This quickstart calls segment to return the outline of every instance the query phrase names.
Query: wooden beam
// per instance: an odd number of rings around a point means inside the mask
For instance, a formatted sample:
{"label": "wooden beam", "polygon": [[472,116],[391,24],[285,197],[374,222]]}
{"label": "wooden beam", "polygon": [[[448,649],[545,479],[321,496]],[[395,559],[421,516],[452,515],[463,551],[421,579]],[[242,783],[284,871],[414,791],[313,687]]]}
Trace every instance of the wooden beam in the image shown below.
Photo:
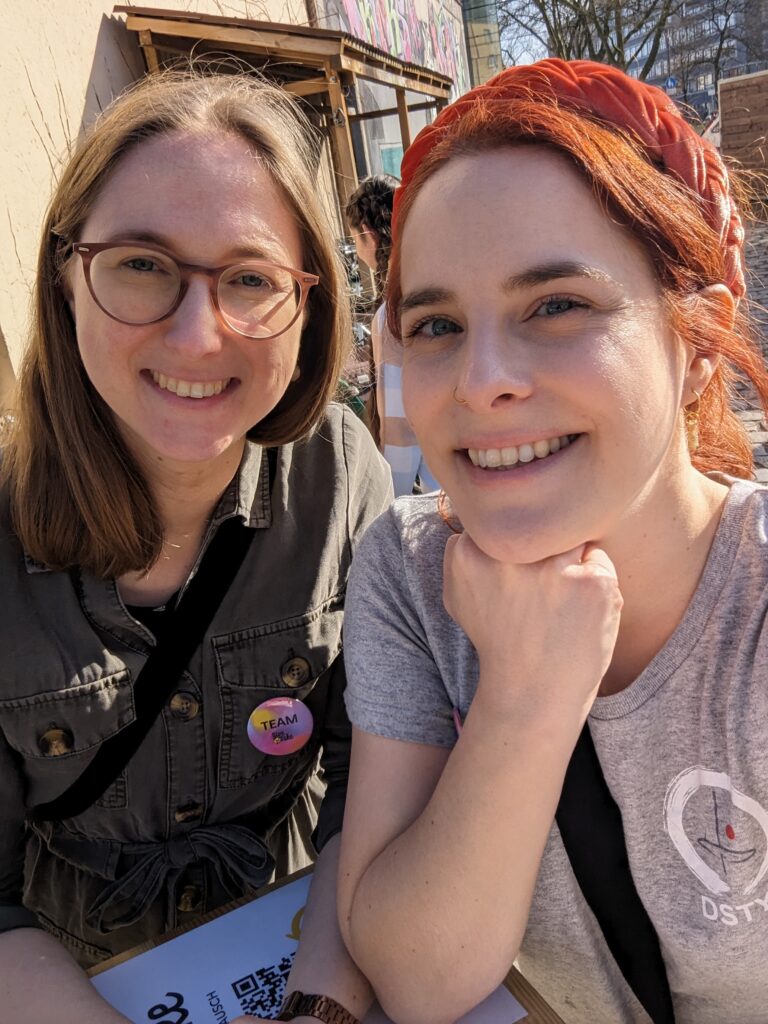
{"label": "wooden beam", "polygon": [[407,150],[411,143],[411,135],[408,114],[408,107],[405,89],[399,88],[395,90],[396,94],[397,106],[403,152]]}
{"label": "wooden beam", "polygon": [[243,27],[228,27],[197,22],[193,25],[177,21],[128,15],[126,19],[126,27],[130,30],[139,32],[145,30],[168,36],[178,36],[214,42],[225,45],[235,53],[239,48],[279,53],[282,57],[288,54],[328,57],[338,52],[339,42],[333,39],[314,38],[292,33],[286,25],[286,31],[278,32],[250,29]]}
{"label": "wooden beam", "polygon": [[328,88],[328,84],[326,78],[316,78],[292,82],[288,82],[282,83],[281,87],[286,91],[298,96],[304,96],[327,92]]}
{"label": "wooden beam", "polygon": [[140,45],[144,54],[148,69],[150,73],[157,73],[160,69],[160,65],[155,47],[153,43],[151,31],[147,30],[142,30],[138,33]]}
{"label": "wooden beam", "polygon": [[[350,122],[365,121],[388,116],[394,116],[398,114],[398,107],[392,107],[383,109],[363,112],[359,113],[349,114],[349,118]],[[416,112],[436,109],[437,105],[436,101],[429,101],[422,103],[408,105],[408,112]]]}
{"label": "wooden beam", "polygon": [[395,88],[404,87],[410,91],[438,98],[443,98],[448,103],[450,84],[444,85],[422,81],[414,75],[413,78],[407,71],[395,72],[376,67],[366,61],[357,60],[345,53],[331,59],[331,66],[340,71],[346,71],[354,74],[361,78],[375,81]]}
{"label": "wooden beam", "polygon": [[338,75],[329,68],[327,72],[329,97],[333,113],[329,119],[331,146],[339,200],[343,212],[349,198],[358,184],[358,180],[346,103]]}

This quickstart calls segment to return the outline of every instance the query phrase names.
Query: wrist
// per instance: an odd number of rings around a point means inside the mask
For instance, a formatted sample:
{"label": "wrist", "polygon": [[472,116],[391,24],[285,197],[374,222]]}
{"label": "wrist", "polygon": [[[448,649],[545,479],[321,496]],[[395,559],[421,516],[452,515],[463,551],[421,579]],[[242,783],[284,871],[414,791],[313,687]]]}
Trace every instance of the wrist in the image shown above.
{"label": "wrist", "polygon": [[541,686],[536,688],[529,686],[517,686],[507,670],[506,685],[502,686],[502,677],[487,673],[481,668],[478,686],[467,717],[472,716],[482,722],[484,733],[503,732],[506,736],[523,734],[540,737],[544,736],[556,741],[568,743],[578,734],[589,712],[593,699],[585,700],[583,696],[572,692],[567,685],[561,687]]}

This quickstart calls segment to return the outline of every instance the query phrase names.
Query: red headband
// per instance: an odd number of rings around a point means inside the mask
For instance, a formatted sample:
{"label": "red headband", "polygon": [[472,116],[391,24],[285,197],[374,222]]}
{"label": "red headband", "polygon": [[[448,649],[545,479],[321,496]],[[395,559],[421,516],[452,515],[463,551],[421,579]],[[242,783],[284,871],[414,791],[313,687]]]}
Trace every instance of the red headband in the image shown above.
{"label": "red headband", "polygon": [[562,105],[586,111],[607,123],[631,132],[639,141],[651,161],[679,179],[701,198],[705,219],[718,234],[727,258],[726,284],[737,298],[745,293],[742,257],[744,234],[741,219],[730,194],[728,174],[716,148],[697,134],[662,90],[630,77],[615,67],[588,61],[565,61],[551,57],[531,65],[507,69],[484,84],[475,88],[444,109],[433,122],[420,132],[404,156],[401,171],[401,184],[395,194],[394,219],[396,224],[398,206],[421,162],[436,144],[449,134],[449,129],[479,102],[504,103],[533,96],[551,99]]}

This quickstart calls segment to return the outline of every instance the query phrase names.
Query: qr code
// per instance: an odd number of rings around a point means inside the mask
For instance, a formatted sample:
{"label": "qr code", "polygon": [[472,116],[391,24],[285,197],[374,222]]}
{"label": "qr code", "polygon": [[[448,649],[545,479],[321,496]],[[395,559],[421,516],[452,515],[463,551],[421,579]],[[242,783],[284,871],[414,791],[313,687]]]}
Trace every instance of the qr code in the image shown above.
{"label": "qr code", "polygon": [[232,983],[232,989],[241,1006],[243,1013],[258,1016],[275,1017],[280,1010],[287,979],[293,960],[293,954],[282,958],[277,964],[261,968]]}

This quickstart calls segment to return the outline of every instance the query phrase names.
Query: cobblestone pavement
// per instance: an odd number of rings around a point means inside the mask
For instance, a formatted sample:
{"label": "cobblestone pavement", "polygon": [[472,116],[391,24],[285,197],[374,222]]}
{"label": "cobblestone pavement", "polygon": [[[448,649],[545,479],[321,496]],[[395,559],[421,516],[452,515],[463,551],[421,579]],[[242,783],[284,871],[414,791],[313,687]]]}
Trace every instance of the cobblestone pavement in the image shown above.
{"label": "cobblestone pavement", "polygon": [[[748,286],[753,315],[763,329],[763,353],[768,359],[768,225],[752,226],[748,234],[746,248],[746,260],[748,271]],[[752,388],[745,385],[739,387],[739,392],[733,406],[749,431],[753,447],[756,479],[763,483],[768,483],[768,421]]]}

